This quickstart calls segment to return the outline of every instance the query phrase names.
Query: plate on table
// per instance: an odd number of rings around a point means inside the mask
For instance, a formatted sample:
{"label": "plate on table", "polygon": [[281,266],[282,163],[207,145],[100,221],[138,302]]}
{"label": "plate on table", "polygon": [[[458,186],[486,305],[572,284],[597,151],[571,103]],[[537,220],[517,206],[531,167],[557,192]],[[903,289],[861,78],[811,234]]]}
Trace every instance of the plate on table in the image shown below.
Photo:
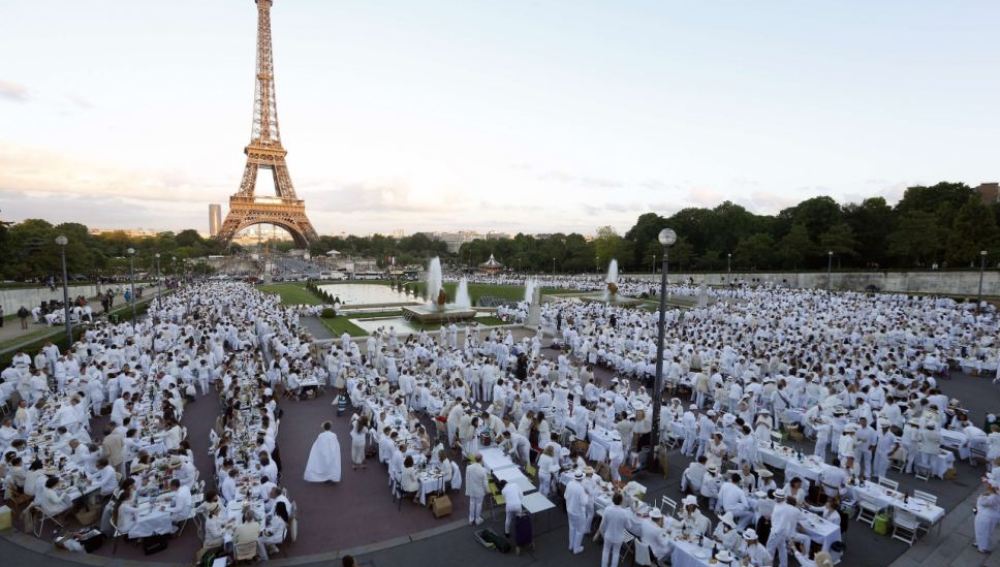
{"label": "plate on table", "polygon": [[701,559],[707,559],[710,557],[711,553],[709,549],[698,547],[694,552],[695,556]]}

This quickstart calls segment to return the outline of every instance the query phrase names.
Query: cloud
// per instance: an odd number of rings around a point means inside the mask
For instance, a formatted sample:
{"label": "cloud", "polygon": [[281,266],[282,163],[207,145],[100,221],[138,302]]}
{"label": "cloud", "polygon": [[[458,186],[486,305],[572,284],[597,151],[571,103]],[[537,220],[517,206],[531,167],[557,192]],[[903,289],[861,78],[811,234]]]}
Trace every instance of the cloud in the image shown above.
{"label": "cloud", "polygon": [[602,189],[612,189],[626,187],[626,181],[598,177],[574,175],[570,173],[559,171],[549,171],[549,172],[539,175],[538,179],[544,182],[555,182],[564,184],[581,186],[589,188]]}
{"label": "cloud", "polygon": [[30,98],[28,89],[23,85],[13,82],[0,79],[0,99],[3,99],[15,102],[27,102]]}
{"label": "cloud", "polygon": [[132,200],[204,202],[207,194],[232,191],[230,186],[193,179],[183,173],[173,171],[135,170],[79,159],[53,152],[0,143],[0,190],[98,197],[119,197]]}
{"label": "cloud", "polygon": [[326,183],[311,183],[306,186],[308,193],[307,207],[322,211],[337,212],[364,212],[368,214],[403,213],[415,213],[426,214],[459,212],[468,209],[467,205],[459,195],[450,193],[445,189],[433,198],[423,198],[405,182],[394,180],[392,181],[367,181],[351,182],[333,190],[324,190],[317,186],[330,185]]}

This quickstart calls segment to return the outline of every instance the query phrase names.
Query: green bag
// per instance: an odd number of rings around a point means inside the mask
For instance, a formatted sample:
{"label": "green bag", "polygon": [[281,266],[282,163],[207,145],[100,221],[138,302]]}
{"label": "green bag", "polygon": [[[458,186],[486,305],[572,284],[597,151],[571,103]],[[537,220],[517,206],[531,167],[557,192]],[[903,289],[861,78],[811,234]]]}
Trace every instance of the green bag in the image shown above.
{"label": "green bag", "polygon": [[876,515],[874,519],[873,530],[876,534],[883,535],[888,535],[890,522],[888,515],[881,513]]}

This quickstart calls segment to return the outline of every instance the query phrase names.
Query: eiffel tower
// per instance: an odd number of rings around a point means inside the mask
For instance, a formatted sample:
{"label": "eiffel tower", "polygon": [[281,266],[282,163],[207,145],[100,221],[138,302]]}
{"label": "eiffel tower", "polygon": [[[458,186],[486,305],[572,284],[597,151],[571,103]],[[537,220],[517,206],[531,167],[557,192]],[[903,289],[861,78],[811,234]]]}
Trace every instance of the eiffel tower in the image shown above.
{"label": "eiffel tower", "polygon": [[[276,108],[271,36],[270,15],[272,0],[255,0],[258,12],[256,78],[252,132],[250,143],[244,149],[247,161],[238,193],[231,196],[229,210],[217,238],[228,243],[239,231],[250,226],[267,223],[281,227],[291,234],[297,246],[303,248],[319,237],[305,214],[305,202],[297,197],[290,178],[285,158],[287,153],[281,143]],[[255,195],[258,171],[269,170],[273,178],[276,197],[260,197]]]}

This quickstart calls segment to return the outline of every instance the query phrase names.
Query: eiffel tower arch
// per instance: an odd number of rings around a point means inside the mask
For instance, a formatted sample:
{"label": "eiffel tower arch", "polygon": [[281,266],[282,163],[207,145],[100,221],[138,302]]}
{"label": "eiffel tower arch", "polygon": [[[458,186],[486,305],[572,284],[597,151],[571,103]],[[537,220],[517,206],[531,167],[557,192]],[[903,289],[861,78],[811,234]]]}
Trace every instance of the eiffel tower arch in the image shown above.
{"label": "eiffel tower arch", "polygon": [[[285,159],[287,152],[281,143],[277,117],[273,65],[270,18],[271,0],[256,0],[258,14],[257,37],[257,52],[254,109],[251,140],[244,150],[247,160],[239,191],[230,197],[230,206],[217,238],[227,243],[240,231],[251,226],[264,223],[279,226],[291,234],[297,246],[304,248],[317,239],[318,235],[306,215],[304,201],[297,197],[290,177]],[[276,196],[256,196],[256,181],[261,169],[273,176]]]}

